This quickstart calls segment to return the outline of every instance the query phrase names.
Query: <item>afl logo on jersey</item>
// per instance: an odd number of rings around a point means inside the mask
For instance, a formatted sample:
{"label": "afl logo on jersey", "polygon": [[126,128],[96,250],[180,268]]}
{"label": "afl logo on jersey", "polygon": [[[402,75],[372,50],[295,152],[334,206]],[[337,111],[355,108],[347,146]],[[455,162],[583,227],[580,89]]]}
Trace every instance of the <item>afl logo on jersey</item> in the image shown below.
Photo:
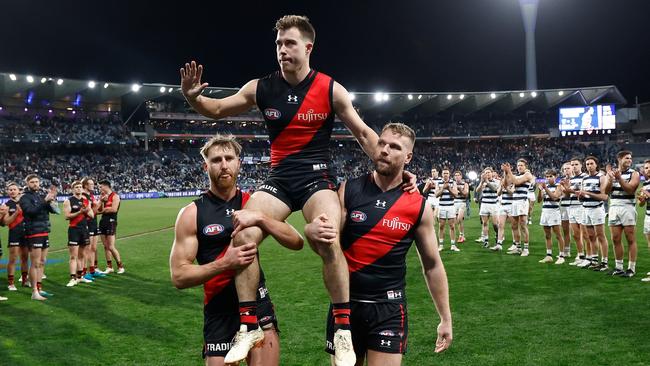
{"label": "afl logo on jersey", "polygon": [[367,216],[364,212],[356,210],[354,211],[352,211],[350,215],[351,220],[355,222],[362,222],[366,221],[367,217]]}
{"label": "afl logo on jersey", "polygon": [[217,235],[224,231],[224,226],[219,224],[212,224],[203,228],[203,231],[204,235],[211,236]]}
{"label": "afl logo on jersey", "polygon": [[270,120],[276,120],[280,118],[281,117],[281,113],[279,110],[271,108],[268,108],[264,110],[264,116]]}

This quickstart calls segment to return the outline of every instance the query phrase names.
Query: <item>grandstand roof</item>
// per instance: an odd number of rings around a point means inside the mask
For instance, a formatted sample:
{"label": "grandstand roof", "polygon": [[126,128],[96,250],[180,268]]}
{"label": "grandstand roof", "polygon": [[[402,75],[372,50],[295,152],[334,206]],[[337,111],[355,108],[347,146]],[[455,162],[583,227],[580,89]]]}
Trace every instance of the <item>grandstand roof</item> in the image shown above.
{"label": "grandstand roof", "polygon": [[[364,112],[377,112],[397,115],[412,112],[431,115],[445,111],[450,111],[468,114],[483,110],[509,112],[517,110],[545,110],[559,106],[591,105],[597,103],[607,103],[623,105],[628,103],[615,85],[604,86],[537,90],[533,91],[523,90],[467,92],[354,92],[354,104]],[[26,104],[29,93],[33,92],[33,105],[41,105],[44,100],[49,102],[48,106],[59,108],[71,107],[77,99],[85,106],[96,105],[101,110],[106,110],[107,106],[119,106],[124,97],[130,97],[140,101],[153,100],[165,95],[183,99],[179,85],[156,83],[132,84],[95,81],[94,88],[90,88],[90,80],[67,79],[38,75],[0,73],[0,97],[6,104],[8,100]],[[207,96],[223,97],[235,94],[239,88],[211,87],[204,92]],[[134,91],[134,85],[140,88]]]}

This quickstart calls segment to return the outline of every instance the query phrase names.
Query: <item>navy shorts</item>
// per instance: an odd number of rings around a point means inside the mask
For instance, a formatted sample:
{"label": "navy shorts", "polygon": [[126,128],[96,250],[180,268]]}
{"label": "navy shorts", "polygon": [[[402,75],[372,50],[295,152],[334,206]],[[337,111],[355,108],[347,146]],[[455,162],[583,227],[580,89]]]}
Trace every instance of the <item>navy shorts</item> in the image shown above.
{"label": "navy shorts", "polygon": [[[365,303],[351,301],[350,321],[353,345],[357,358],[365,357],[367,350],[371,350],[384,353],[405,354],[407,349],[408,327],[408,320],[406,303],[400,302]],[[334,334],[334,321],[332,313],[332,306],[330,306],[327,323],[326,346],[325,352],[334,354],[333,342]]]}
{"label": "navy shorts", "polygon": [[[204,338],[203,357],[224,357],[230,349],[234,337],[240,327],[240,317],[237,311],[229,313],[211,313],[204,310],[204,329],[203,327]],[[257,312],[258,322],[262,329],[269,329],[273,327],[279,332],[278,326],[273,304],[266,288],[259,288],[265,291],[266,296],[260,300],[258,296]]]}
{"label": "navy shorts", "polygon": [[100,219],[99,227],[98,231],[99,235],[104,235],[109,236],[116,235],[116,233],[117,221],[113,219],[105,219],[107,220],[102,219],[101,221]]}
{"label": "navy shorts", "polygon": [[327,169],[309,171],[304,174],[271,174],[267,179],[257,190],[267,192],[280,200],[288,206],[292,212],[301,210],[310,197],[315,193],[321,190],[330,190],[335,191],[337,188],[337,182],[335,176]]}
{"label": "navy shorts", "polygon": [[68,227],[68,246],[84,246],[88,245],[90,241],[88,229],[81,227]]}
{"label": "navy shorts", "polygon": [[49,237],[50,236],[46,235],[44,236],[28,237],[27,240],[28,246],[29,248],[38,249],[45,249],[49,248]]}
{"label": "navy shorts", "polygon": [[90,219],[87,221],[89,236],[98,236],[99,234],[98,230],[98,226],[96,218],[92,218],[94,219]]}
{"label": "navy shorts", "polygon": [[24,230],[9,230],[8,241],[8,247],[28,247],[28,243],[26,238],[25,235]]}

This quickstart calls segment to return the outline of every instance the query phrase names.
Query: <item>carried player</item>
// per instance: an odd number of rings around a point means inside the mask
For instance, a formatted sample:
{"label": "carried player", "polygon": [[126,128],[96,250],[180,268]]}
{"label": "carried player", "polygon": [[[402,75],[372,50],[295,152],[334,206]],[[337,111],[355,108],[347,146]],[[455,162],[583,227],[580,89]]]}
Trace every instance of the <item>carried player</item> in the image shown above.
{"label": "carried player", "polygon": [[[179,212],[175,226],[175,238],[170,257],[170,267],[173,285],[180,289],[204,285],[204,345],[203,354],[209,366],[224,365],[224,358],[231,346],[231,342],[240,328],[238,301],[234,281],[235,271],[252,262],[257,253],[257,245],[253,242],[237,247],[232,246],[232,235],[237,223],[243,226],[258,225],[282,244],[291,249],[300,250],[303,245],[303,238],[287,223],[274,220],[258,211],[242,210],[250,195],[239,190],[236,185],[241,163],[240,159],[241,147],[233,136],[216,135],[207,142],[200,151],[204,160],[203,167],[210,180],[210,189]],[[255,312],[261,320],[260,325],[265,334],[263,346],[250,351],[249,365],[279,365],[279,338],[277,332],[277,322],[269,294],[262,274],[258,285]]]}
{"label": "carried player", "polygon": [[[615,257],[615,268],[610,274],[616,276],[631,278],[635,275],[636,271],[637,248],[635,228],[637,214],[635,204],[636,199],[635,195],[640,182],[640,174],[632,168],[632,152],[624,150],[617,153],[617,160],[618,164],[617,169],[610,170],[607,174],[609,179],[605,190],[610,196],[610,201],[608,219]],[[626,272],[624,269],[624,249],[622,243],[622,236],[624,233],[628,246],[628,268]]]}
{"label": "carried player", "polygon": [[454,171],[454,185],[456,186],[458,193],[454,200],[454,207],[456,211],[455,224],[457,227],[458,236],[457,243],[465,243],[464,230],[464,224],[465,214],[467,209],[467,205],[466,201],[469,196],[469,184],[464,180],[461,171]]}
{"label": "carried player", "polygon": [[47,194],[43,195],[40,188],[40,178],[35,174],[29,174],[25,179],[27,186],[26,190],[20,198],[19,203],[23,213],[25,230],[25,236],[29,247],[31,266],[30,264],[29,277],[31,282],[32,292],[31,298],[34,300],[44,301],[51,294],[42,290],[42,281],[44,264],[49,246],[49,239],[50,225],[49,214],[54,213],[59,213],[56,199],[57,193],[57,187],[52,185],[48,191]]}
{"label": "carried player", "polygon": [[111,183],[107,180],[101,180],[99,183],[101,193],[99,206],[97,212],[102,215],[98,227],[101,240],[105,250],[105,255],[107,263],[107,267],[104,273],[110,273],[114,272],[112,261],[113,257],[117,262],[118,268],[117,273],[122,275],[125,271],[120,254],[115,245],[117,221],[117,217],[120,204],[120,198],[118,194],[112,190]]}
{"label": "carried player", "polygon": [[8,227],[8,240],[9,256],[7,268],[8,278],[8,291],[17,291],[15,284],[15,274],[16,262],[20,257],[21,280],[23,287],[29,287],[30,284],[27,278],[28,274],[28,269],[29,249],[25,235],[23,212],[18,203],[21,195],[20,188],[16,182],[9,182],[6,189],[9,200],[4,204],[7,208],[7,212],[2,219],[4,224]]}
{"label": "carried player", "polygon": [[[258,210],[279,221],[286,219],[292,211],[302,210],[307,223],[318,219],[319,214],[326,214],[335,225],[339,225],[340,205],[336,196],[336,181],[330,159],[329,143],[335,115],[339,117],[355,137],[368,156],[374,157],[378,139],[377,134],[361,120],[354,108],[347,90],[330,77],[310,68],[310,56],[314,48],[315,30],[306,16],[287,15],[276,21],[276,57],[280,70],[260,79],[251,80],[234,95],[221,99],[207,98],[200,94],[209,85],[201,81],[203,67],[193,61],[180,70],[182,91],[189,104],[199,113],[216,120],[248,111],[256,105],[265,118],[271,144],[271,170],[268,178],[251,197],[246,208]],[[332,245],[312,245],[323,261],[323,276],[331,301],[339,306],[349,309],[349,280],[338,237]],[[256,319],[245,314],[249,308],[242,305],[241,320],[246,327],[246,336],[238,337],[225,362],[237,362],[246,357],[250,348],[264,337]],[[259,279],[259,266],[255,258],[253,263],[240,270],[235,279],[239,301],[243,303],[254,302]],[[340,328],[337,336],[345,346],[336,351],[336,365],[351,365],[355,363],[349,330]],[[251,227],[241,231],[234,239],[235,247],[250,242],[260,243],[265,235],[260,228]],[[409,189],[415,190],[415,176],[409,175]]]}
{"label": "carried player", "polygon": [[74,181],[71,185],[73,195],[64,201],[63,208],[65,219],[69,221],[68,232],[69,265],[70,279],[66,287],[72,287],[81,282],[90,283],[93,281],[82,276],[83,268],[85,261],[85,257],[86,249],[90,242],[87,221],[95,217],[89,200],[83,196],[83,189],[81,181]]}
{"label": "carried player", "polygon": [[456,252],[460,252],[460,250],[455,243],[455,223],[456,219],[455,198],[458,194],[458,190],[455,184],[450,178],[450,169],[446,167],[442,169],[442,182],[436,189],[436,195],[439,199],[439,207],[438,220],[439,222],[438,251],[444,250],[445,226],[449,225],[449,234],[451,246],[450,250]]}
{"label": "carried player", "polygon": [[546,182],[539,183],[538,197],[537,198],[539,203],[542,203],[542,212],[540,220],[540,224],[543,228],[545,236],[546,250],[546,256],[538,262],[543,263],[553,263],[553,258],[552,251],[553,247],[552,242],[552,233],[554,233],[559,245],[558,257],[554,264],[563,264],[565,261],[564,255],[565,251],[565,245],[564,238],[560,229],[561,224],[560,199],[563,195],[562,186],[556,184],[557,178],[557,174],[555,170],[546,170],[545,175]]}
{"label": "carried player", "polygon": [[502,164],[502,168],[506,182],[514,185],[514,192],[512,198],[513,233],[519,231],[519,237],[523,244],[523,249],[519,247],[507,253],[512,254],[518,254],[525,257],[529,255],[529,243],[528,214],[529,206],[528,193],[531,185],[535,185],[535,178],[528,169],[528,162],[522,158],[516,161],[517,175],[513,174],[512,169],[509,163]]}
{"label": "carried player", "polygon": [[[441,352],[450,346],[452,339],[452,321],[449,307],[448,288],[444,266],[436,249],[432,209],[420,194],[401,191],[403,168],[412,158],[415,134],[411,128],[401,123],[388,123],[382,130],[378,145],[380,149],[375,161],[375,171],[343,183],[338,191],[342,207],[341,240],[350,276],[350,291],[352,310],[347,320],[351,323],[354,347],[357,357],[357,365],[362,365],[365,359],[369,366],[395,366],[401,364],[402,356],[407,350],[408,330],[406,284],[406,256],[414,239],[423,268],[426,283],[441,320],[438,326],[435,352]],[[328,217],[322,220],[308,224],[305,229],[305,235],[313,241],[330,242],[337,235]],[[333,354],[334,330],[337,319],[332,315],[341,310],[333,306],[333,311],[329,312],[326,351]]]}

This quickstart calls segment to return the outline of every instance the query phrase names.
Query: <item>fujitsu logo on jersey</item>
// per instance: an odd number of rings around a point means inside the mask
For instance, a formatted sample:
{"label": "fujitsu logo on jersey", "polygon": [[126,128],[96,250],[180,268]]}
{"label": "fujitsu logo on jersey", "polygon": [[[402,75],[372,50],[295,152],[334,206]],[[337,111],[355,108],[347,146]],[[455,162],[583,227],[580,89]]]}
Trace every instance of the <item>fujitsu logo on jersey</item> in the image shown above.
{"label": "fujitsu logo on jersey", "polygon": [[306,113],[298,113],[297,116],[297,120],[301,122],[305,122],[309,123],[315,121],[322,121],[328,118],[328,113],[316,113],[313,109],[309,109]]}
{"label": "fujitsu logo on jersey", "polygon": [[387,227],[393,230],[407,231],[411,229],[411,224],[399,221],[399,217],[395,217],[392,219],[382,219],[382,225]]}
{"label": "fujitsu logo on jersey", "polygon": [[270,120],[276,120],[280,118],[281,117],[281,113],[279,110],[271,108],[268,108],[264,110],[264,115]]}
{"label": "fujitsu logo on jersey", "polygon": [[366,221],[367,217],[367,216],[364,212],[356,210],[350,213],[350,219],[355,222],[362,222]]}
{"label": "fujitsu logo on jersey", "polygon": [[217,235],[224,231],[224,226],[219,224],[210,224],[212,225],[208,225],[203,228],[203,234],[208,236],[212,236]]}

